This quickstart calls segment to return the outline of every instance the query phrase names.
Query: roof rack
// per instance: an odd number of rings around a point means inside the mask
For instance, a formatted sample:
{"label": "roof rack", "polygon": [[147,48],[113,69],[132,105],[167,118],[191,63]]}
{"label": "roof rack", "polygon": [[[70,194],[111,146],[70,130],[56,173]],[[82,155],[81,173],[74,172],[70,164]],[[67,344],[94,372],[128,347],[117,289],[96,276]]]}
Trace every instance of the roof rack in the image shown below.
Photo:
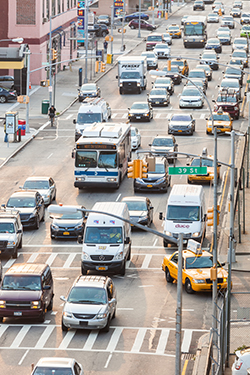
{"label": "roof rack", "polygon": [[3,217],[7,218],[16,217],[19,215],[19,211],[14,209],[3,207],[0,207],[0,218],[5,218]]}
{"label": "roof rack", "polygon": [[82,101],[82,104],[97,105],[99,102],[105,100],[102,98],[97,97],[93,98],[87,97]]}

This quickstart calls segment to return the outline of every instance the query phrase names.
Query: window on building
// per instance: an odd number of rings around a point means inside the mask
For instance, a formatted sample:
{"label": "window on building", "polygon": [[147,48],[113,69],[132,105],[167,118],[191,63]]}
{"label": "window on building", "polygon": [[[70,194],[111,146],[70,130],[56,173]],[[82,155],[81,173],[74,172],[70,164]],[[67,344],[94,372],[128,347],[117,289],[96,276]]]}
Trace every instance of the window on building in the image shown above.
{"label": "window on building", "polygon": [[27,7],[25,2],[22,0],[16,0],[16,24],[21,25],[19,24],[28,25],[35,25],[36,23],[36,7],[35,0],[30,0],[29,3],[29,7]]}
{"label": "window on building", "polygon": [[74,7],[76,7],[77,3],[76,5],[76,0],[74,0]]}
{"label": "window on building", "polygon": [[42,19],[46,18],[45,17],[45,0],[42,0]]}
{"label": "window on building", "polygon": [[48,0],[46,0],[46,16],[49,20],[50,16],[50,1]]}
{"label": "window on building", "polygon": [[73,0],[71,0],[71,9],[73,6]]}
{"label": "window on building", "polygon": [[64,12],[64,0],[62,0],[62,12]]}
{"label": "window on building", "polygon": [[55,0],[52,0],[52,2],[51,6],[52,6],[51,12],[52,16],[55,16],[56,12],[56,4]]}
{"label": "window on building", "polygon": [[67,9],[71,8],[70,7],[70,0],[67,0]]}
{"label": "window on building", "polygon": [[61,12],[61,0],[58,0],[57,5],[57,13],[60,14]]}

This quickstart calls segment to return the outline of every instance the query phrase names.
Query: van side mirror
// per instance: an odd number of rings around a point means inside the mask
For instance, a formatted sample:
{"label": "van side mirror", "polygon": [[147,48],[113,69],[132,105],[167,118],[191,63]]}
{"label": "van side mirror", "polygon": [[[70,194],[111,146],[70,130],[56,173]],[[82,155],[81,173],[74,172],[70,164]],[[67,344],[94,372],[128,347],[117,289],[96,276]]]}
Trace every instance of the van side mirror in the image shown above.
{"label": "van side mirror", "polygon": [[6,205],[4,204],[1,205],[2,208],[6,208]]}
{"label": "van side mirror", "polygon": [[76,119],[73,119],[73,124],[76,124]]}
{"label": "van side mirror", "polygon": [[163,213],[161,211],[159,214],[159,220],[163,220]]}
{"label": "van side mirror", "polygon": [[124,241],[124,244],[129,244],[130,242],[130,237],[126,237]]}
{"label": "van side mirror", "polygon": [[17,234],[21,234],[22,232],[21,228],[20,230],[19,228],[17,231]]}
{"label": "van side mirror", "polygon": [[50,290],[51,288],[51,286],[50,285],[46,285],[42,288],[45,290]]}
{"label": "van side mirror", "polygon": [[76,151],[75,147],[72,151],[72,155],[71,153],[72,158],[75,158]]}
{"label": "van side mirror", "polygon": [[118,79],[118,75],[116,75],[116,79]]}
{"label": "van side mirror", "polygon": [[82,235],[78,235],[77,240],[78,243],[81,244],[83,243],[83,236]]}
{"label": "van side mirror", "polygon": [[23,189],[23,187],[21,186],[19,186],[19,189]]}
{"label": "van side mirror", "polygon": [[66,298],[64,296],[60,296],[60,298],[62,301],[66,302]]}

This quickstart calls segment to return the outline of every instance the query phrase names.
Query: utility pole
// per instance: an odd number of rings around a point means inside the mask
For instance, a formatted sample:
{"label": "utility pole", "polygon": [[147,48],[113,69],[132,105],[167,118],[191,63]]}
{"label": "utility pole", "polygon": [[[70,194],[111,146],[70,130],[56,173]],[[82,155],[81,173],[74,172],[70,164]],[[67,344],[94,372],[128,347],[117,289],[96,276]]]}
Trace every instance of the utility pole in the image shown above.
{"label": "utility pole", "polygon": [[50,107],[52,104],[52,71],[52,65],[51,67],[52,61],[52,17],[50,14],[50,24],[49,41],[49,88],[50,86],[49,95],[49,99]]}
{"label": "utility pole", "polygon": [[[30,50],[29,50],[26,52],[27,56],[27,72],[26,93],[27,97],[29,97],[29,89],[30,73]],[[26,132],[28,133],[30,132],[29,123],[29,98],[28,99],[28,103],[26,103]]]}
{"label": "utility pole", "polygon": [[153,10],[152,15],[152,24],[155,25],[154,14],[154,10],[155,4],[154,0],[151,1],[153,1],[152,6]]}
{"label": "utility pole", "polygon": [[89,4],[89,0],[85,0],[84,21],[84,37],[85,55],[85,74],[84,83],[87,83],[88,81],[88,75],[87,77],[88,68],[87,63],[88,65],[88,20]]}
{"label": "utility pole", "polygon": [[111,54],[113,57],[113,31],[114,15],[114,7],[112,4],[111,9]]}
{"label": "utility pole", "polygon": [[139,21],[138,34],[138,38],[141,38],[141,0],[139,0]]}
{"label": "utility pole", "polygon": [[182,320],[182,262],[183,240],[183,233],[179,233],[178,244],[178,266],[177,287],[177,298],[176,319],[176,352],[175,371],[175,375],[180,375],[181,373],[181,342]]}
{"label": "utility pole", "polygon": [[247,93],[248,111],[248,120],[247,137],[247,176],[246,183],[247,189],[249,186],[249,157],[250,143],[249,139],[250,135],[250,92]]}

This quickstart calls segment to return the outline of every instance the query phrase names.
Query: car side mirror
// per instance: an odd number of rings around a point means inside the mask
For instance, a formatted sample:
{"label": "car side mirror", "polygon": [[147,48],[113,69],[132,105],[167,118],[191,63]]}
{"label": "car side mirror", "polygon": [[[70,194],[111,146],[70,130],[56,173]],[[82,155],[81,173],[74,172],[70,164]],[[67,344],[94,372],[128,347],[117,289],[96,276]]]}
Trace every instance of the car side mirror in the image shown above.
{"label": "car side mirror", "polygon": [[71,155],[74,160],[76,152],[76,151],[75,147],[72,151],[72,154]]}
{"label": "car side mirror", "polygon": [[1,205],[2,208],[6,208],[6,205],[4,204]]}
{"label": "car side mirror", "polygon": [[78,87],[78,92],[80,92],[80,89]]}
{"label": "car side mirror", "polygon": [[220,165],[218,162],[217,167],[221,167],[221,163]]}
{"label": "car side mirror", "polygon": [[121,162],[119,165],[119,168],[122,168],[123,166],[123,164]]}
{"label": "car side mirror", "polygon": [[222,71],[223,74],[226,74],[224,73],[226,72]]}
{"label": "car side mirror", "polygon": [[161,211],[159,214],[159,220],[163,220],[164,218],[163,217],[163,213]]}
{"label": "car side mirror", "polygon": [[62,301],[66,302],[66,298],[64,296],[60,296],[60,298]]}
{"label": "car side mirror", "polygon": [[146,77],[144,74],[143,78],[145,79]]}
{"label": "car side mirror", "polygon": [[21,186],[19,186],[19,189],[23,189],[23,187]]}
{"label": "car side mirror", "polygon": [[116,75],[116,79],[118,79],[118,75]]}
{"label": "car side mirror", "polygon": [[223,263],[220,263],[223,268],[225,266],[225,262],[221,262]]}
{"label": "car side mirror", "polygon": [[215,103],[216,102],[215,99],[212,99],[212,102]]}
{"label": "car side mirror", "polygon": [[83,243],[83,236],[82,235],[78,235],[77,240],[78,243],[81,244]]}
{"label": "car side mirror", "polygon": [[178,144],[176,142],[175,146],[178,147]]}
{"label": "car side mirror", "polygon": [[51,286],[50,285],[46,285],[42,288],[45,290],[50,290],[51,288]]}
{"label": "car side mirror", "polygon": [[190,166],[190,163],[188,163],[185,165]]}
{"label": "car side mirror", "polygon": [[21,231],[23,230],[19,229],[17,230],[17,234],[19,234],[23,232]]}
{"label": "car side mirror", "polygon": [[73,124],[76,124],[76,119],[73,119]]}
{"label": "car side mirror", "polygon": [[150,210],[153,210],[154,207],[152,206],[150,206]]}
{"label": "car side mirror", "polygon": [[130,108],[127,109],[130,110]]}
{"label": "car side mirror", "polygon": [[130,242],[130,237],[126,237],[124,241],[124,244],[129,244]]}
{"label": "car side mirror", "polygon": [[152,146],[151,142],[149,145],[150,146]]}

